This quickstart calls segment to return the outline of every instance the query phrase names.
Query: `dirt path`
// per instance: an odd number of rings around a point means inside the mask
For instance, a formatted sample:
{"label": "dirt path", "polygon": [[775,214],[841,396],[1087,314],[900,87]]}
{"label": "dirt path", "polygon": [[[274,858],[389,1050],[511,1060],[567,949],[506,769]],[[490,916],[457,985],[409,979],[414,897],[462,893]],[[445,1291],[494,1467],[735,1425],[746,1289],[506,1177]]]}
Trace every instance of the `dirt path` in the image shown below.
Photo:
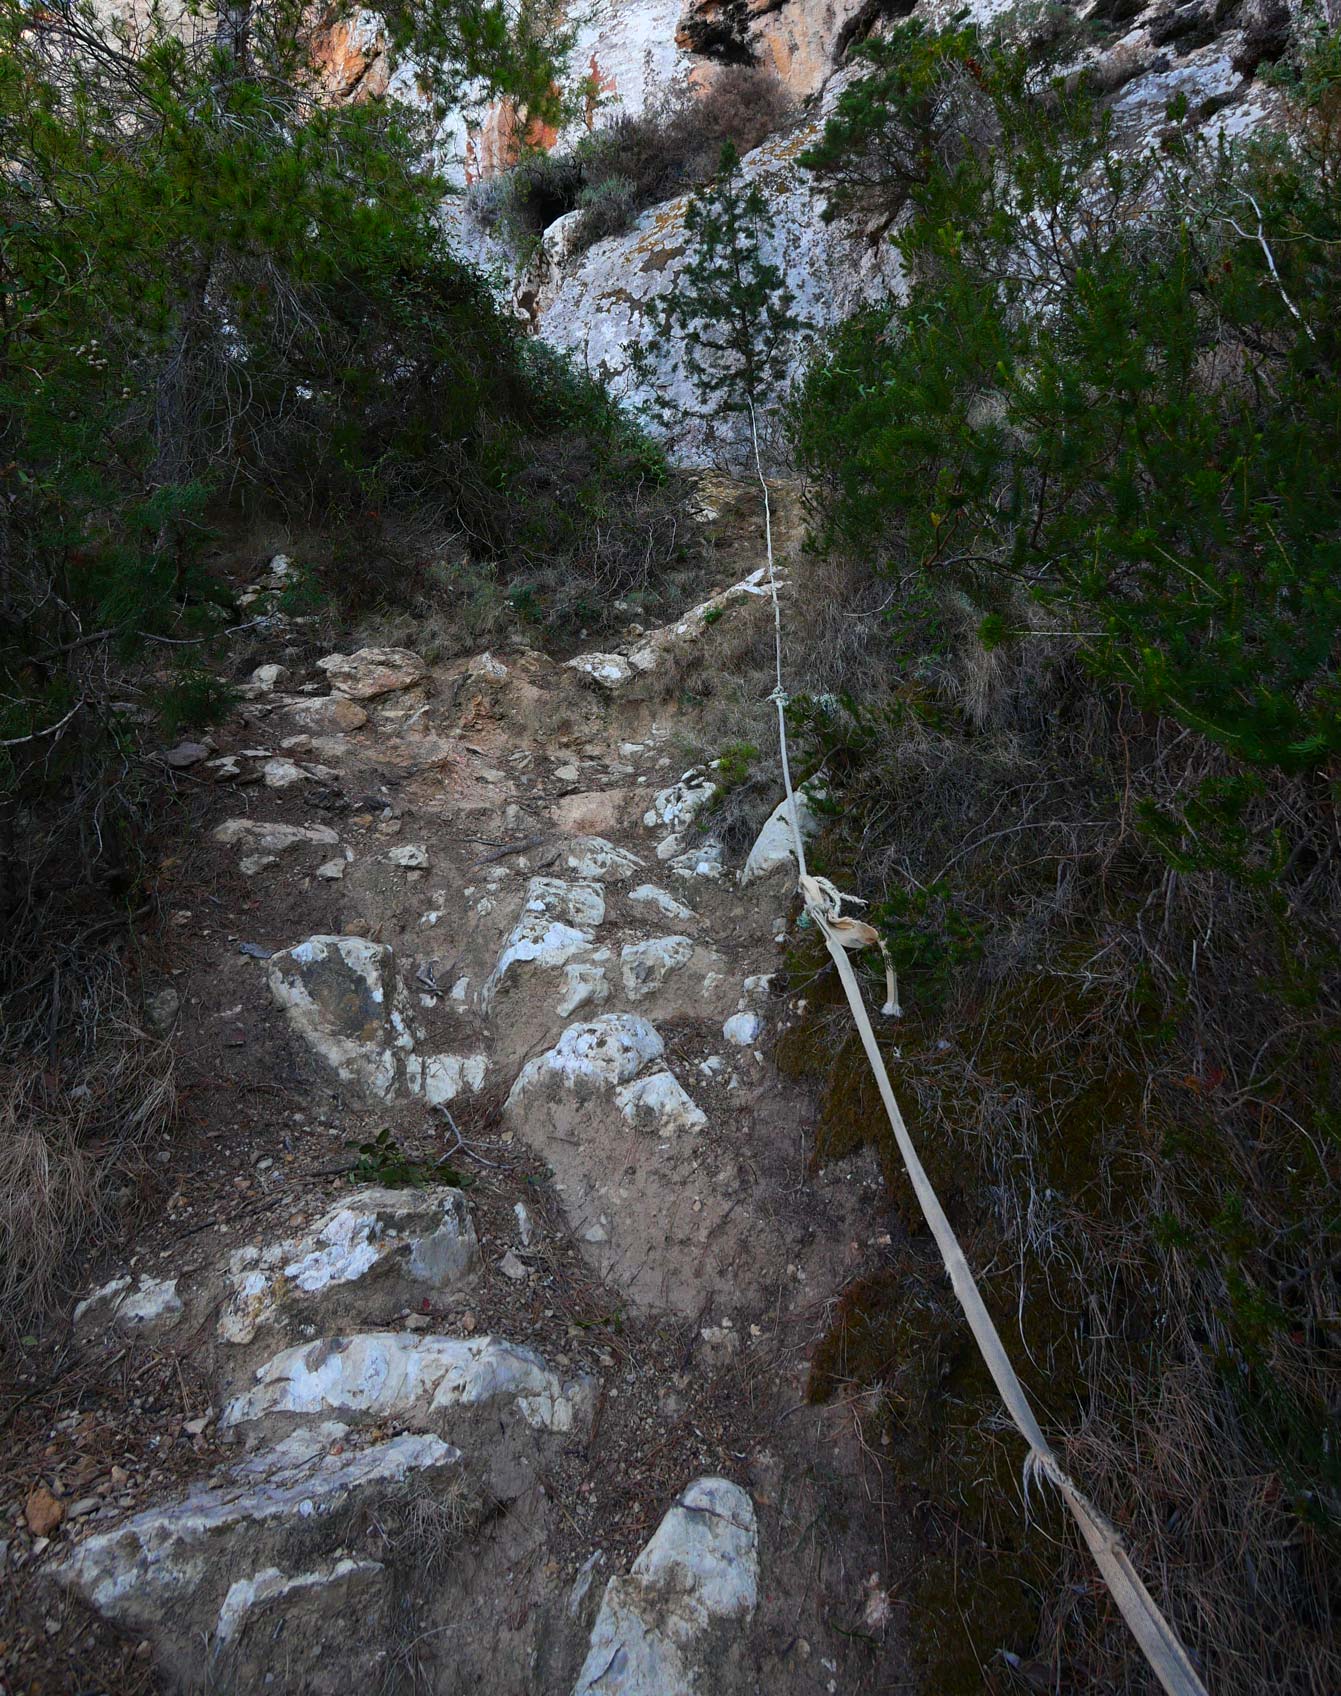
{"label": "dirt path", "polygon": [[154,1012],[178,1043],[188,1129],[162,1215],[79,1315],[69,1388],[39,1459],[59,1520],[39,1535],[20,1501],[14,1559],[66,1688],[537,1693],[888,1692],[904,1682],[888,1596],[890,1519],[852,1414],[805,1404],[807,1357],[864,1242],[886,1227],[874,1171],[812,1174],[807,1110],[769,1065],[793,886],[784,865],[743,885],[712,836],[714,774],[677,758],[677,680],[710,659],[719,625],[764,613],[758,580],[744,580],[673,626],[563,665],[526,650],[431,667],[404,650],[367,650],[286,672],[279,568],[254,604],[272,623],[277,661],[191,776],[202,780],[199,827],[160,874],[171,925]]}

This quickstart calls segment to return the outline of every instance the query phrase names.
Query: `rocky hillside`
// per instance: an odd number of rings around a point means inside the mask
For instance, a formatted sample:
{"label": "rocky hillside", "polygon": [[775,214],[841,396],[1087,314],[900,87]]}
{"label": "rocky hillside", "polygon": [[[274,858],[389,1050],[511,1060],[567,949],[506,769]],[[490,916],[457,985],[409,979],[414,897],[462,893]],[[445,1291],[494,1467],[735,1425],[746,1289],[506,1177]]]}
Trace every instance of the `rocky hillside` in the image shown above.
{"label": "rocky hillside", "polygon": [[[202,799],[193,838],[163,869],[161,895],[174,912],[148,1014],[183,1055],[194,1128],[173,1150],[173,1195],[75,1311],[79,1383],[20,1419],[10,1458],[22,1474],[8,1559],[67,1688],[139,1689],[152,1672],[173,1689],[342,1693],[352,1688],[689,1696],[730,1691],[884,1690],[900,1663],[880,1524],[863,1509],[859,1442],[845,1413],[805,1406],[807,1355],[851,1260],[884,1226],[874,1162],[831,1179],[808,1177],[803,1101],[765,1058],[787,1003],[778,969],[789,932],[791,854],[768,829],[745,867],[728,861],[713,812],[725,778],[684,764],[678,690],[699,670],[731,664],[768,615],[757,570],[669,625],[561,664],[522,643],[435,667],[403,648],[312,656],[281,601],[290,568],[276,558],[246,596],[266,653],[227,725],[166,755]],[[724,522],[751,556],[754,526],[726,502]],[[6,1647],[17,1671],[31,1648],[20,1635]]]}
{"label": "rocky hillside", "polygon": [[[847,80],[846,51],[888,20],[911,16],[935,25],[962,11],[979,22],[1018,20],[1020,29],[1044,27],[1043,11],[978,0],[961,9],[942,0],[885,6],[866,0],[781,0],[762,4],[693,0],[682,6],[659,0],[603,0],[582,30],[576,60],[589,69],[602,97],[587,118],[593,128],[637,112],[670,87],[706,93],[724,66],[749,65],[776,76],[795,104],[796,120],[744,156],[744,175],[762,188],[776,224],[765,255],[780,266],[812,333],[836,324],[860,304],[898,289],[897,268],[881,227],[850,215],[826,223],[824,189],[797,159],[819,134]],[[1088,66],[1112,107],[1120,140],[1131,149],[1157,146],[1170,100],[1183,96],[1208,135],[1239,136],[1270,120],[1279,97],[1256,73],[1282,53],[1293,25],[1287,0],[1239,0],[1235,3],[1095,0],[1052,9],[1046,27],[1077,26],[1074,66]],[[649,345],[650,306],[677,286],[686,245],[683,196],[644,211],[628,232],[573,251],[574,212],[556,219],[512,287],[516,307],[543,338],[568,351],[635,405],[656,396],[678,410],[691,398],[675,351]],[[505,170],[510,154],[503,115],[494,111],[477,130],[462,129],[447,142],[466,182]],[[463,235],[473,251],[506,267],[508,259],[471,230],[468,217]],[[637,353],[648,346],[652,355],[651,373],[633,368]],[[580,130],[549,139],[557,149],[569,147]],[[797,338],[798,369],[808,336]]]}

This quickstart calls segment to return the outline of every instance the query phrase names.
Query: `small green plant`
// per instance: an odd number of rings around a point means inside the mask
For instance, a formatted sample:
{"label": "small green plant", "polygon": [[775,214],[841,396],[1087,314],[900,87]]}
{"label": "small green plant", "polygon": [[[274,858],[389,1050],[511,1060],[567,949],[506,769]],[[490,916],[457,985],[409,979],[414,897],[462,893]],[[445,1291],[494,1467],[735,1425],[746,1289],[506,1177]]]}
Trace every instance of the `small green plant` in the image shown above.
{"label": "small green plant", "polygon": [[764,255],[773,233],[773,214],[758,183],[745,179],[736,148],[729,142],[722,146],[715,182],[692,197],[683,216],[688,254],[676,289],[662,300],[652,346],[675,347],[699,404],[689,415],[712,434],[732,439],[743,432],[746,443],[756,439],[765,413],[782,389],[796,337],[805,327],[781,266]]}
{"label": "small green plant", "polygon": [[760,750],[756,745],[746,742],[737,742],[722,747],[714,764],[716,780],[722,790],[728,790],[746,781],[760,756]]}
{"label": "small green plant", "polygon": [[156,705],[165,735],[172,737],[185,730],[201,729],[218,722],[230,710],[236,698],[236,692],[225,680],[204,669],[184,669],[158,693]]}
{"label": "small green plant", "polygon": [[455,1169],[446,1158],[434,1161],[414,1156],[403,1150],[388,1128],[383,1127],[373,1139],[349,1147],[357,1150],[358,1158],[348,1173],[352,1182],[373,1184],[388,1188],[423,1188],[436,1183],[465,1189],[474,1181],[470,1176]]}

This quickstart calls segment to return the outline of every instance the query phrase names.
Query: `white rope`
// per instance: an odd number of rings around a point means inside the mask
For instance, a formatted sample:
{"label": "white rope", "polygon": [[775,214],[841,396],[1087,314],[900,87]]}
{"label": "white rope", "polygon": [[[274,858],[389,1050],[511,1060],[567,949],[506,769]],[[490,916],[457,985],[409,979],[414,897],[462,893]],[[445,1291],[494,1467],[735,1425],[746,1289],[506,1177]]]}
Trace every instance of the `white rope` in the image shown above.
{"label": "white rope", "polygon": [[755,467],[763,495],[769,585],[774,607],[777,684],[772,696],[777,708],[781,764],[799,886],[807,911],[820,930],[836,966],[897,1143],[919,1203],[939,1249],[949,1278],[1008,1413],[1030,1448],[1022,1471],[1026,1492],[1033,1476],[1044,1476],[1060,1491],[1140,1648],[1169,1696],[1208,1696],[1183,1645],[1140,1580],[1116,1529],[1067,1476],[1045,1436],[984,1302],[961,1247],[913,1145],[892,1087],[847,951],[879,944],[885,954],[888,996],[884,1012],[898,1014],[897,989],[888,952],[876,928],[841,914],[842,896],[829,881],[808,874],[789,762],[782,655],[782,619],[774,568],[770,496],[762,467],[754,405],[748,402]]}

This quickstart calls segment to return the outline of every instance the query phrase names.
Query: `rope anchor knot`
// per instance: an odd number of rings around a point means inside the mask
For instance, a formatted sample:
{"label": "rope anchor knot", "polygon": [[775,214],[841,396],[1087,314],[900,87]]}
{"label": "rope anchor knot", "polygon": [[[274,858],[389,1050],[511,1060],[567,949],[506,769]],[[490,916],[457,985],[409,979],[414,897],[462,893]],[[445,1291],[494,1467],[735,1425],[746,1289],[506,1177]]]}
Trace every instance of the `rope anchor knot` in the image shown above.
{"label": "rope anchor knot", "polygon": [[886,1000],[881,1010],[883,1016],[901,1018],[897,976],[885,939],[877,928],[859,919],[841,914],[842,903],[846,901],[855,905],[866,905],[864,899],[842,893],[827,878],[801,873],[798,882],[806,907],[822,931],[846,950],[852,952],[878,946],[884,961],[886,972]]}

